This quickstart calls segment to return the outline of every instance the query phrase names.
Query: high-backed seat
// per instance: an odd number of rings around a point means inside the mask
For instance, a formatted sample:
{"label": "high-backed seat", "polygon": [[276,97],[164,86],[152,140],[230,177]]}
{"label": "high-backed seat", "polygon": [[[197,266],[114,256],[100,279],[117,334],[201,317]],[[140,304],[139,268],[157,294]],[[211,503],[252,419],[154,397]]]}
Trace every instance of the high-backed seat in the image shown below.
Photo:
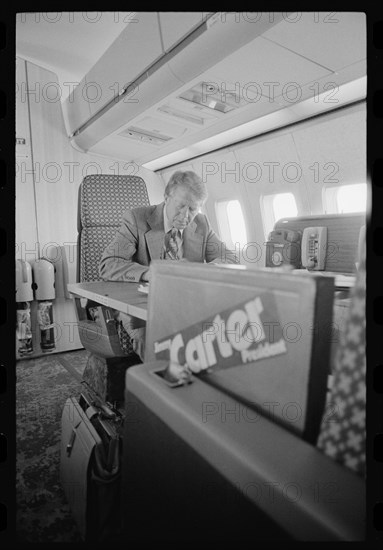
{"label": "high-backed seat", "polygon": [[79,188],[78,201],[78,282],[95,281],[101,280],[99,273],[99,263],[102,253],[113,237],[121,222],[122,215],[126,209],[149,205],[149,198],[144,180],[137,176],[124,176],[101,174],[85,176]]}
{"label": "high-backed seat", "polygon": [[[99,264],[102,253],[113,238],[116,231],[120,225],[123,212],[127,209],[150,204],[145,182],[141,177],[103,174],[87,175],[80,184],[78,196],[78,243],[77,282],[100,281]],[[127,366],[141,362],[139,358],[133,351],[130,339],[121,323],[115,319],[117,313],[112,309],[87,300],[86,307],[82,306],[80,299],[75,299],[80,338],[84,348],[91,352],[83,378],[102,398],[113,401],[116,396],[123,399],[124,375]],[[114,378],[108,376],[113,368]]]}

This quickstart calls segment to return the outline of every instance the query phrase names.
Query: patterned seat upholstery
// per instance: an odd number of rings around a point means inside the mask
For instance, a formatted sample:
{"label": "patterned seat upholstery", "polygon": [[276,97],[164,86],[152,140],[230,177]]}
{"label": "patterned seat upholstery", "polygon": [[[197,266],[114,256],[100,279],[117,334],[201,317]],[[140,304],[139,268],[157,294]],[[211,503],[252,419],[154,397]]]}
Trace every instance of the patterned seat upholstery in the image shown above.
{"label": "patterned seat upholstery", "polygon": [[[145,183],[142,177],[109,175],[86,175],[79,188],[78,203],[78,248],[77,281],[82,282],[100,281],[99,264],[103,251],[111,241],[120,225],[123,212],[127,209],[150,204]],[[123,401],[124,373],[127,367],[141,362],[133,350],[131,341],[121,322],[117,320],[113,309],[87,302],[88,313],[96,306],[102,310],[102,314],[98,315],[98,319],[115,318],[115,326],[108,324],[107,331],[103,335],[107,340],[105,344],[101,344],[102,349],[93,347],[89,337],[90,331],[89,317],[84,322],[84,312],[78,313],[80,337],[85,348],[91,352],[83,375],[83,381],[104,401]]]}
{"label": "patterned seat upholstery", "polygon": [[340,343],[335,360],[333,372],[333,383],[317,444],[318,448],[333,459],[354,471],[361,476],[365,476],[365,417],[366,395],[365,375],[366,369],[365,344],[365,248],[364,246],[355,284],[350,296],[350,307],[345,323],[345,328],[341,336]]}
{"label": "patterned seat upholstery", "polygon": [[79,245],[78,280],[82,282],[101,280],[98,271],[99,263],[102,253],[113,237],[120,224],[123,213],[126,209],[149,205],[149,200],[145,182],[141,177],[135,176],[102,175],[90,175],[85,177],[79,188],[78,223]]}

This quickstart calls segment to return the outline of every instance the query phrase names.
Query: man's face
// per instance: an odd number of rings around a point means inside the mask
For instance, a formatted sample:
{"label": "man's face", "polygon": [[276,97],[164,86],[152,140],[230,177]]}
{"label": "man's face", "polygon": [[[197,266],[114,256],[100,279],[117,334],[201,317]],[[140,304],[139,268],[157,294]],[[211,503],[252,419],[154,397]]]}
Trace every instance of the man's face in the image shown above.
{"label": "man's face", "polygon": [[192,221],[199,212],[202,205],[202,201],[198,201],[186,187],[181,186],[174,189],[171,196],[165,197],[165,202],[166,214],[170,223],[177,229],[183,229],[192,222]]}

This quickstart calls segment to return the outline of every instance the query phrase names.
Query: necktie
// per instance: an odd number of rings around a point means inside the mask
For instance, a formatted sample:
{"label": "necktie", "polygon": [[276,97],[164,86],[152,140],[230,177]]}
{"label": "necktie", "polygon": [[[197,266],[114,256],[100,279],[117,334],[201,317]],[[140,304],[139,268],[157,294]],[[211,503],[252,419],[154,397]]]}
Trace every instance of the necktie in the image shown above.
{"label": "necktie", "polygon": [[181,252],[180,248],[181,244],[181,237],[179,232],[180,231],[173,227],[165,236],[165,259],[177,260],[181,259]]}

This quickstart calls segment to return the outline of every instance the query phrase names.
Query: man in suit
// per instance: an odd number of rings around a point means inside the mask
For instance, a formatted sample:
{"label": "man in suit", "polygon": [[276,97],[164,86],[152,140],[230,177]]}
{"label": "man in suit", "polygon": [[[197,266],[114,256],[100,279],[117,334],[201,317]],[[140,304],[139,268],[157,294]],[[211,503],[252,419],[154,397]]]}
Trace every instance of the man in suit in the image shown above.
{"label": "man in suit", "polygon": [[[131,282],[150,281],[150,261],[154,259],[180,259],[194,262],[221,263],[239,263],[235,253],[229,250],[212,229],[207,217],[199,212],[207,198],[207,190],[201,179],[192,171],[177,171],[171,177],[165,189],[164,202],[158,205],[135,208],[124,213],[122,223],[113,240],[104,251],[100,263],[100,275],[103,279],[111,281],[127,281]],[[143,322],[130,316],[120,313],[120,319],[132,340],[135,351],[143,360],[145,330]]]}

